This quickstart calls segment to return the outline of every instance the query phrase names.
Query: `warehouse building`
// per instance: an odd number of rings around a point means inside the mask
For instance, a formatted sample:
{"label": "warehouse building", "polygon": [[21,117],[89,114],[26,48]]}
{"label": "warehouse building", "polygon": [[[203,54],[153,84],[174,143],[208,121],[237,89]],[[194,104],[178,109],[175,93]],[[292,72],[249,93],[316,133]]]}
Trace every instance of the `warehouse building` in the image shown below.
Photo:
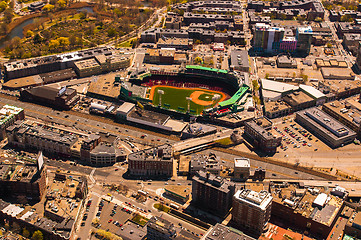
{"label": "warehouse building", "polygon": [[318,137],[331,147],[335,148],[346,145],[354,140],[356,136],[356,133],[339,122],[326,113],[319,109],[315,107],[306,110],[300,111],[296,113],[296,121],[301,125],[307,129]]}

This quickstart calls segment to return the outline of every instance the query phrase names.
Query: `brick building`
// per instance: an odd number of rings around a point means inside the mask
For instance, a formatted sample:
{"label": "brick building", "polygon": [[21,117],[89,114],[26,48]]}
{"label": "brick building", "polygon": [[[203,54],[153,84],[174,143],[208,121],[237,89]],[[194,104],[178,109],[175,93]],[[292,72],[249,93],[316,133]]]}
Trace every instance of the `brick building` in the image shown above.
{"label": "brick building", "polygon": [[226,215],[231,207],[232,203],[232,197],[235,190],[235,186],[233,182],[229,182],[218,176],[216,176],[207,172],[199,171],[192,179],[192,202],[197,206],[213,213],[217,215],[222,216]]}
{"label": "brick building", "polygon": [[128,159],[128,174],[138,176],[157,177],[155,176],[164,177],[169,177],[173,176],[173,163],[172,150],[172,146],[168,144],[157,147],[143,150],[129,154]]}

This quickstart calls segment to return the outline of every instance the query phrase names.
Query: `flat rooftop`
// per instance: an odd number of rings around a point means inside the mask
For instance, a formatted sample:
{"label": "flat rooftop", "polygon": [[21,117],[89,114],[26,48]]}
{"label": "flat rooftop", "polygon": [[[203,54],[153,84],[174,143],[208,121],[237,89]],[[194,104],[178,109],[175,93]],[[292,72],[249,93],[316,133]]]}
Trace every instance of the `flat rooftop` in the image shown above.
{"label": "flat rooftop", "polygon": [[273,199],[271,195],[268,191],[264,191],[256,192],[252,190],[248,189],[242,189],[244,190],[239,190],[235,193],[234,197],[239,201],[245,202],[256,207],[260,208],[264,210],[272,201],[272,199]]}
{"label": "flat rooftop", "polygon": [[305,93],[301,91],[295,91],[295,92],[288,94],[282,98],[288,104],[293,107],[303,103],[309,102],[314,100],[314,99]]}
{"label": "flat rooftop", "polygon": [[317,108],[311,108],[306,110],[305,109],[305,114],[317,122],[321,125],[329,130],[338,137],[346,135],[349,133],[348,129],[342,124],[321,110]]}
{"label": "flat rooftop", "polygon": [[6,122],[10,119],[15,115],[20,113],[20,112],[24,110],[21,108],[9,105],[4,105],[0,110],[0,126]]}
{"label": "flat rooftop", "polygon": [[169,118],[170,118],[169,115],[164,114],[156,112],[145,110],[139,111],[134,108],[129,114],[128,117],[129,117],[152,123],[160,125],[164,125]]}
{"label": "flat rooftop", "polygon": [[32,75],[34,76],[30,76],[14,79],[8,81],[3,84],[3,87],[8,88],[23,88],[32,86],[37,85],[39,85],[43,83],[43,81],[39,75]]}
{"label": "flat rooftop", "polygon": [[95,81],[91,81],[89,87],[87,91],[88,94],[92,94],[104,96],[115,99],[119,97],[121,86],[120,84],[114,84],[115,78],[119,73],[108,73],[106,74],[99,75],[95,77]]}
{"label": "flat rooftop", "polygon": [[240,231],[236,229],[229,227],[226,226],[222,224],[217,223],[216,225],[208,230],[204,237],[205,240],[254,240],[256,239],[246,235]]}
{"label": "flat rooftop", "polygon": [[211,174],[207,177],[207,173],[203,171],[198,171],[196,175],[194,177],[193,175],[192,181],[195,181],[200,182],[206,185],[211,187],[223,192],[227,193],[231,190],[229,188],[232,186],[234,186],[234,183],[229,181],[224,180],[222,177]]}
{"label": "flat rooftop", "polygon": [[[285,185],[281,184],[275,184],[269,188],[273,197],[273,201],[286,206],[293,209],[297,213],[301,214],[306,218],[308,218],[325,225],[330,226],[333,222],[341,208],[343,204],[343,200],[333,195],[329,194],[329,191],[322,187],[316,187],[302,188],[297,184],[289,184]],[[318,196],[323,193],[328,195],[329,200],[321,207],[316,205],[316,207],[312,204]]]}

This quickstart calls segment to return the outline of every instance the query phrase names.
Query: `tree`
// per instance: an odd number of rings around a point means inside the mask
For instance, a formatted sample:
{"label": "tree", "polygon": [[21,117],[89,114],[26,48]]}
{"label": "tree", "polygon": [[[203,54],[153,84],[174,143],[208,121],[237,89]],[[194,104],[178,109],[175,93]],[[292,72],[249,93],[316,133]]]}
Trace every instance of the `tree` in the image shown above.
{"label": "tree", "polygon": [[33,31],[29,30],[26,32],[26,37],[32,37],[34,35]]}
{"label": "tree", "polygon": [[57,3],[57,4],[60,9],[64,9],[66,7],[67,3],[67,1],[65,0],[58,0]]}
{"label": "tree", "polygon": [[0,26],[0,35],[6,35],[8,30],[8,25],[5,23],[1,23]]}
{"label": "tree", "polygon": [[203,62],[203,59],[200,57],[196,57],[194,60],[194,62],[195,64],[199,64]]}
{"label": "tree", "polygon": [[27,238],[31,237],[30,236],[30,232],[25,228],[23,228],[22,235]]}
{"label": "tree", "polygon": [[48,12],[52,11],[55,7],[55,6],[51,4],[47,4],[41,9],[44,11]]}
{"label": "tree", "polygon": [[303,75],[301,76],[303,80],[303,83],[306,83],[308,79],[308,76],[307,75]]}
{"label": "tree", "polygon": [[252,86],[254,91],[258,91],[259,87],[259,84],[257,80],[253,80],[252,82]]}
{"label": "tree", "polygon": [[332,48],[332,44],[329,42],[326,44],[327,48]]}
{"label": "tree", "polygon": [[11,22],[13,17],[14,17],[14,13],[13,13],[12,9],[8,8],[4,11],[4,15],[3,20],[5,23],[9,23]]}
{"label": "tree", "polygon": [[38,230],[34,232],[31,239],[34,240],[43,240],[43,233],[39,230]]}
{"label": "tree", "polygon": [[5,1],[1,1],[0,4],[0,12],[3,12],[7,7],[8,6],[6,2]]}
{"label": "tree", "polygon": [[55,51],[59,48],[60,44],[58,40],[53,40],[55,39],[51,40],[50,41],[49,46],[49,50],[51,51]]}
{"label": "tree", "polygon": [[68,37],[61,37],[57,38],[57,40],[59,43],[61,47],[62,45],[63,49],[68,46],[69,46],[70,42]]}
{"label": "tree", "polygon": [[37,33],[37,35],[36,33],[33,39],[34,43],[38,43],[42,42],[43,38]]}
{"label": "tree", "polygon": [[108,33],[108,37],[112,37],[111,38],[117,35],[117,31],[113,28],[109,28],[107,32]]}
{"label": "tree", "polygon": [[318,17],[313,21],[318,22],[322,22],[324,20],[320,17]]}
{"label": "tree", "polygon": [[266,79],[268,79],[270,74],[268,73],[266,73],[265,76]]}
{"label": "tree", "polygon": [[75,46],[77,43],[77,37],[74,35],[72,35],[69,37],[69,41],[71,46]]}

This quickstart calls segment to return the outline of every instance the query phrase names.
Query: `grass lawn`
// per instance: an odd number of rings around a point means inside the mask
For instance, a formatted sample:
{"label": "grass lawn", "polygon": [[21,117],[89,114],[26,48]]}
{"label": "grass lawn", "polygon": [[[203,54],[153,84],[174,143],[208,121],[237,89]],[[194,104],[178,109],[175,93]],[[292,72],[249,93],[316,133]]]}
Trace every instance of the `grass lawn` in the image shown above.
{"label": "grass lawn", "polygon": [[147,219],[142,216],[138,214],[136,215],[130,220],[141,226],[143,226],[150,220],[148,219]]}
{"label": "grass lawn", "polygon": [[116,46],[118,47],[129,48],[133,47],[132,46],[131,42],[137,38],[132,38],[127,41],[121,43]]}
{"label": "grass lawn", "polygon": [[155,205],[154,203],[154,208],[159,209],[157,210],[163,211],[167,213],[170,211],[170,208],[162,204],[156,203]]}
{"label": "grass lawn", "polygon": [[[183,89],[167,87],[156,87],[154,92],[153,101],[153,105],[158,106],[159,104],[159,97],[158,90],[163,90],[164,94],[161,97],[162,107],[172,109],[181,112],[187,112],[188,104],[186,98],[190,96],[195,90],[193,89],[186,89],[188,88]],[[209,106],[205,106],[199,105],[191,101],[190,104],[190,110],[191,114],[198,115],[202,113],[203,109],[209,108]],[[201,90],[207,93],[201,95],[199,99],[207,101],[211,100],[216,93],[212,91],[208,90]],[[212,108],[213,107],[216,103],[212,104]]]}

